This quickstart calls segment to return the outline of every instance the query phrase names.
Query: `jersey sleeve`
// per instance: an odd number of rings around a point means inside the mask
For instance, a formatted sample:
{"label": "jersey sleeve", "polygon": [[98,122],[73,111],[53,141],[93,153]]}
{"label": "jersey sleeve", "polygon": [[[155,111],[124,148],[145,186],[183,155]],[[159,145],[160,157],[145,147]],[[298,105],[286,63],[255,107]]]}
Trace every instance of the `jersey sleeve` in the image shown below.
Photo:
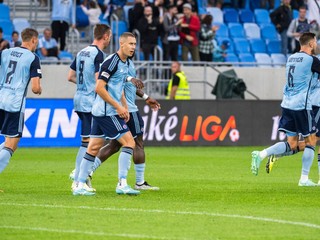
{"label": "jersey sleeve", "polygon": [[100,51],[99,51],[95,58],[94,63],[95,69],[95,73],[99,72],[100,66],[100,65],[103,61],[103,53]]}
{"label": "jersey sleeve", "polygon": [[2,55],[2,51],[0,51],[0,67],[1,65],[1,61],[2,63],[1,59]]}
{"label": "jersey sleeve", "polygon": [[180,81],[180,78],[176,75],[173,76],[172,86],[178,86]]}
{"label": "jersey sleeve", "polygon": [[71,64],[70,67],[72,70],[76,71],[76,57]]}
{"label": "jersey sleeve", "polygon": [[320,74],[320,60],[316,57],[312,56],[313,58],[313,62],[311,68],[312,71]]}
{"label": "jersey sleeve", "polygon": [[111,77],[117,70],[117,64],[119,59],[118,59],[115,57],[111,57],[102,63],[99,73],[99,75],[98,79],[101,79],[108,83],[108,82]]}
{"label": "jersey sleeve", "polygon": [[35,55],[35,59],[34,60],[31,64],[30,69],[30,78],[37,77],[42,78],[40,63],[39,57]]}

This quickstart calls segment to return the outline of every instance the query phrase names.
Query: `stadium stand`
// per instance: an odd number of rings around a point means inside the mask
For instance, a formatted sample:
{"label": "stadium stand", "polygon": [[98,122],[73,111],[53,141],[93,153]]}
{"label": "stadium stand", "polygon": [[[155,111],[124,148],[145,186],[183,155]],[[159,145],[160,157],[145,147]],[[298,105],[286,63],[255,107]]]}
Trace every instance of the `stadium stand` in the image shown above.
{"label": "stadium stand", "polygon": [[265,41],[262,39],[251,39],[250,42],[251,50],[253,54],[256,53],[267,53],[267,49]]}
{"label": "stadium stand", "polygon": [[227,8],[223,10],[224,17],[224,21],[226,24],[231,23],[239,23],[239,15],[237,10],[232,8]]}
{"label": "stadium stand", "polygon": [[11,40],[11,35],[14,29],[13,25],[11,21],[12,20],[6,20],[2,19],[1,21],[0,19],[0,26],[3,30],[3,38],[7,40]]}
{"label": "stadium stand", "polygon": [[[245,63],[255,63],[256,61],[252,54],[250,53],[240,53],[239,56],[239,61]],[[246,67],[251,66],[257,66],[254,64],[241,64],[240,66]]]}
{"label": "stadium stand", "polygon": [[260,30],[259,26],[255,23],[243,23],[243,27],[245,32],[245,34],[248,39],[260,39],[261,37]]}
{"label": "stadium stand", "polygon": [[259,67],[260,66],[270,66],[272,65],[272,61],[270,56],[268,54],[264,53],[255,53],[254,56]]}
{"label": "stadium stand", "polygon": [[220,23],[224,23],[223,14],[222,10],[218,8],[214,7],[207,7],[207,12],[211,15],[213,16],[213,21],[216,22]]}
{"label": "stadium stand", "polygon": [[279,37],[274,25],[270,23],[269,24],[265,23],[267,24],[261,24],[260,27],[261,31],[261,35],[263,39],[274,40],[279,40]]}
{"label": "stadium stand", "polygon": [[269,12],[265,9],[255,9],[254,12],[256,23],[260,25],[260,24],[267,23],[271,23],[270,16],[269,17]]}
{"label": "stadium stand", "polygon": [[279,53],[283,52],[281,50],[281,42],[278,40],[269,40],[271,41],[267,41],[267,49],[269,54],[275,53]]}
{"label": "stadium stand", "polygon": [[225,59],[225,62],[230,62],[235,63],[239,62],[239,59],[236,54],[230,53],[228,53]]}
{"label": "stadium stand", "polygon": [[239,12],[239,16],[240,22],[245,23],[255,23],[254,15],[252,11],[249,9],[240,9]]}
{"label": "stadium stand", "polygon": [[271,55],[272,63],[274,67],[281,67],[281,66],[286,64],[286,60],[287,60],[285,56],[286,55],[284,55],[280,53],[272,53]]}
{"label": "stadium stand", "polygon": [[14,28],[14,30],[18,32],[19,34],[20,35],[23,29],[30,27],[30,24],[26,18],[14,18],[12,22],[13,22]]}
{"label": "stadium stand", "polygon": [[229,31],[227,26],[223,23],[218,23],[216,22],[212,24],[215,26],[219,26],[219,28],[216,32],[216,37],[220,37],[218,38],[225,37],[229,37]]}
{"label": "stadium stand", "polygon": [[87,15],[85,14],[80,6],[77,6],[76,9],[76,23],[77,27],[84,27],[89,26],[89,20]]}
{"label": "stadium stand", "polygon": [[243,38],[235,38],[234,40],[234,44],[235,50],[237,54],[244,53],[248,53],[252,52],[250,50],[250,45],[247,39]]}
{"label": "stadium stand", "polygon": [[0,19],[3,20],[10,20],[10,8],[5,4],[0,4]]}
{"label": "stadium stand", "polygon": [[231,38],[245,38],[245,34],[242,24],[238,23],[229,23],[228,26],[229,30],[229,34]]}

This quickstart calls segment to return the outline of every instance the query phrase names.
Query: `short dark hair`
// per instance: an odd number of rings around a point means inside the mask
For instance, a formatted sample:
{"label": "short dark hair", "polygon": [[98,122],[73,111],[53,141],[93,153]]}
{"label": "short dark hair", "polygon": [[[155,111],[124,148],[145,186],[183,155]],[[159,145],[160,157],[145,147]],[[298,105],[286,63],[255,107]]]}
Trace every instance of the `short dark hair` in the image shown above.
{"label": "short dark hair", "polygon": [[23,42],[27,42],[31,40],[33,37],[37,37],[39,36],[38,31],[32,28],[28,28],[24,29],[21,33],[21,37]]}
{"label": "short dark hair", "polygon": [[111,30],[110,26],[109,26],[105,24],[96,24],[94,28],[94,39],[99,40],[101,40],[102,39],[104,34],[109,33]]}
{"label": "short dark hair", "polygon": [[0,26],[0,33],[3,33],[3,30]]}
{"label": "short dark hair", "polygon": [[202,23],[207,25],[211,27],[212,22],[213,18],[212,15],[208,14],[206,14],[202,20]]}
{"label": "short dark hair", "polygon": [[314,39],[316,35],[314,33],[308,32],[303,33],[300,37],[299,40],[300,45],[303,46],[307,45],[310,41]]}
{"label": "short dark hair", "polygon": [[13,31],[11,35],[12,36],[15,34],[19,35],[19,32],[17,31]]}
{"label": "short dark hair", "polygon": [[136,38],[136,37],[133,33],[129,32],[125,32],[121,34],[120,38],[126,38],[131,37]]}

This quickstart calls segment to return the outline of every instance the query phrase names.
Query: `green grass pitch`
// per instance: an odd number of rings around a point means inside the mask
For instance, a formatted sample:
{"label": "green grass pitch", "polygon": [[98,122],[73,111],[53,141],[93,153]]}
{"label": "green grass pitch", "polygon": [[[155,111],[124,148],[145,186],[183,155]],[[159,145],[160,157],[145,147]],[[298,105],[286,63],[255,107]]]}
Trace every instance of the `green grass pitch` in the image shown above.
{"label": "green grass pitch", "polygon": [[[210,239],[320,239],[320,187],[305,188],[297,186],[301,170],[301,153],[291,157],[282,158],[270,174],[266,174],[265,169],[266,160],[262,163],[258,177],[250,173],[251,151],[263,147],[146,147],[147,166],[146,171],[146,181],[161,188],[158,192],[144,192],[138,196],[120,196],[115,193],[117,178],[117,154],[104,163],[94,175],[93,185],[97,190],[97,195],[92,197],[80,196],[73,196],[70,189],[71,182],[68,178],[73,167],[77,148],[21,148],[17,150],[6,169],[0,176],[0,213],[0,240],[41,239],[160,239],[193,239],[197,240]],[[316,157],[309,176],[315,181],[318,181],[318,171]],[[134,185],[134,169],[132,165],[128,180],[129,184]]]}

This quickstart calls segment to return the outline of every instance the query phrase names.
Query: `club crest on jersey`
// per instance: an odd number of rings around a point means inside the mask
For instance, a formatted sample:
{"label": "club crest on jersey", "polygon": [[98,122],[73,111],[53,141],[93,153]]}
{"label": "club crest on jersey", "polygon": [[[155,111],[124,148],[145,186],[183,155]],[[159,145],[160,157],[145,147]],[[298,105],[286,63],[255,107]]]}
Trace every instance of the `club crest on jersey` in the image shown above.
{"label": "club crest on jersey", "polygon": [[125,123],[123,126],[123,129],[127,129],[127,125]]}

